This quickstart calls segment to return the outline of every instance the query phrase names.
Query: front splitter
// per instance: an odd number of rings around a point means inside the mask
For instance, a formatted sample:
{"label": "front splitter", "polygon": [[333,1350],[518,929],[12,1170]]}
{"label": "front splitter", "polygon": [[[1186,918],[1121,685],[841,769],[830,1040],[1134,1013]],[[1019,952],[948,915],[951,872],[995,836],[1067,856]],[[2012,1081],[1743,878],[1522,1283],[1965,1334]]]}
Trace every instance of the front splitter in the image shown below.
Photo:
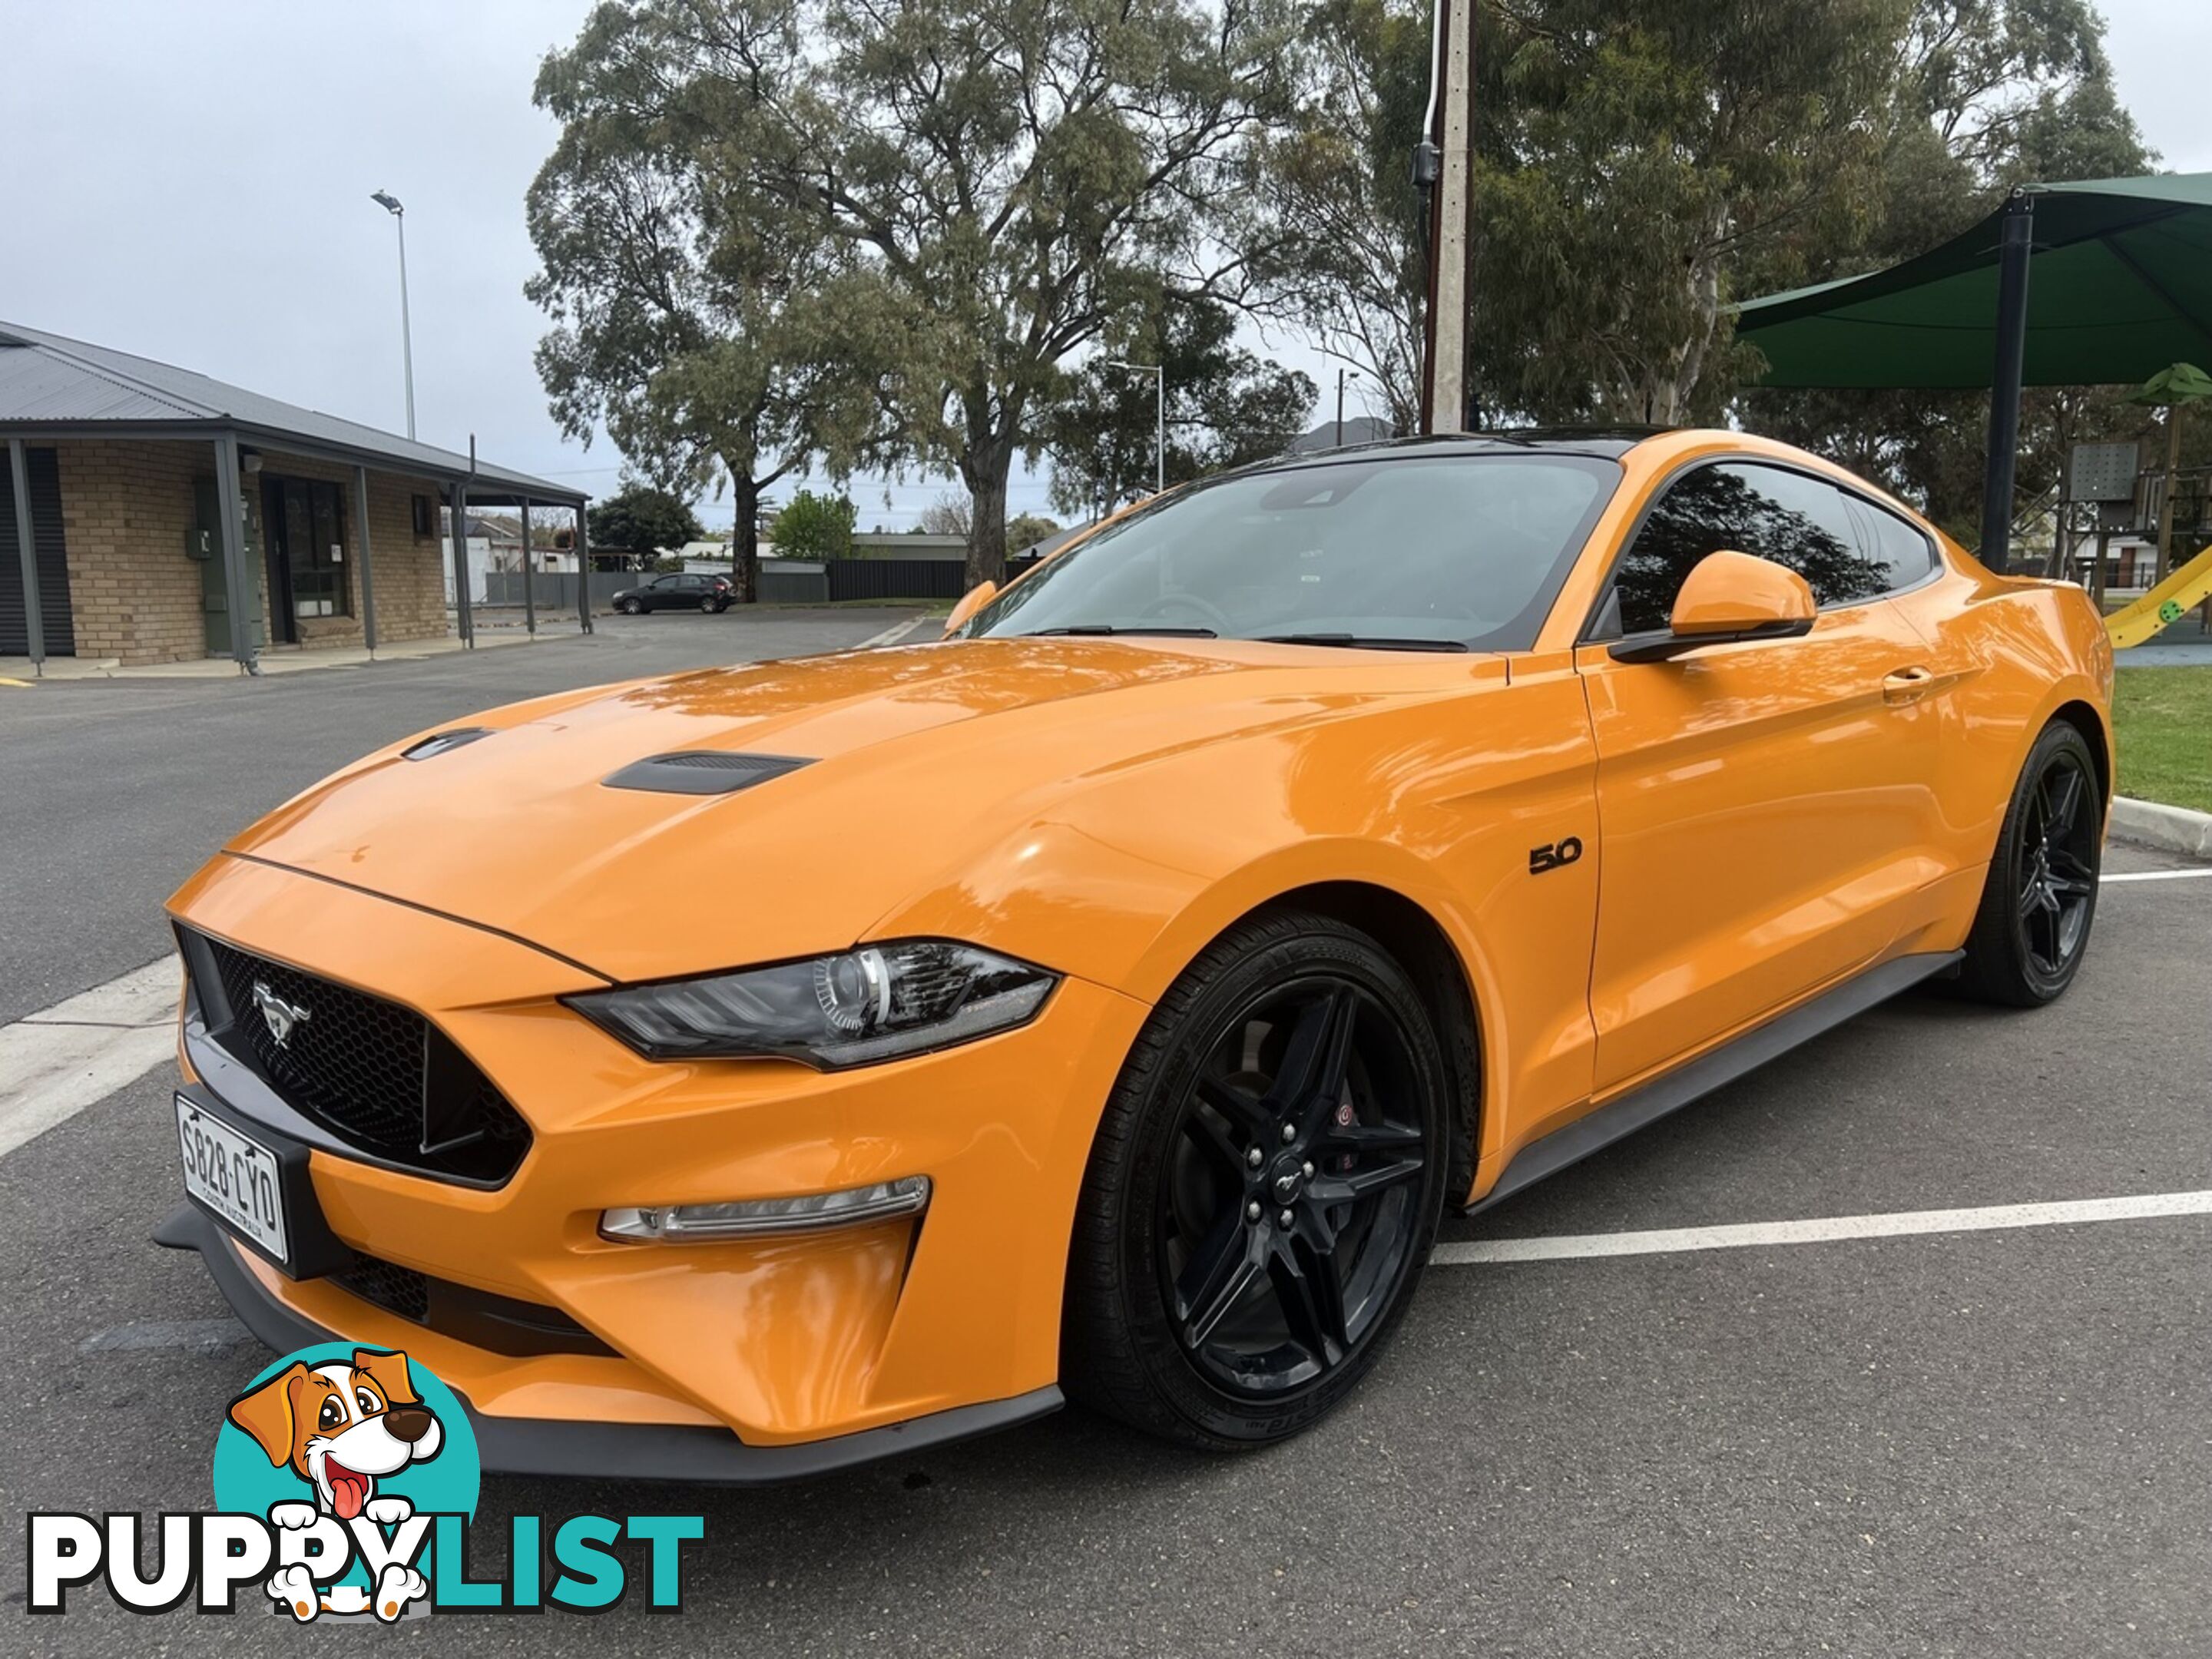
{"label": "front splitter", "polygon": [[[679,1425],[599,1423],[486,1415],[462,1398],[486,1471],[605,1480],[656,1480],[697,1484],[762,1486],[806,1480],[986,1435],[1049,1414],[1065,1403],[1056,1384],[1006,1399],[967,1406],[823,1440],[774,1446],[750,1446],[728,1430]],[[153,1237],[161,1247],[198,1252],[227,1302],[256,1338],[279,1353],[345,1340],[288,1307],[249,1272],[216,1224],[195,1206],[185,1205],[164,1222]]]}

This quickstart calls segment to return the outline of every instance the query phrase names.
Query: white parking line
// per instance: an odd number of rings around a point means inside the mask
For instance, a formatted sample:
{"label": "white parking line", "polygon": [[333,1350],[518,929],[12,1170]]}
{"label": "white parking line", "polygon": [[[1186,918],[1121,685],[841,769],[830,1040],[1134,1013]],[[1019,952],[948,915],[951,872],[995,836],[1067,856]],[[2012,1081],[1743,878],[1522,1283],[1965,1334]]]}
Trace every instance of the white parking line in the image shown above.
{"label": "white parking line", "polygon": [[2212,878],[2212,867],[2103,873],[2100,878],[2101,883],[2122,883]]}
{"label": "white parking line", "polygon": [[179,1349],[205,1354],[217,1353],[227,1348],[252,1343],[256,1340],[238,1321],[229,1318],[137,1322],[105,1329],[84,1340],[79,1346],[79,1353],[126,1352]]}
{"label": "white parking line", "polygon": [[2212,1190],[2085,1200],[1602,1234],[1448,1243],[1436,1247],[1431,1266],[1464,1266],[1707,1250],[2057,1225],[2212,1213]]}
{"label": "white parking line", "polygon": [[0,1029],[0,1157],[137,1079],[174,1053],[176,1007],[181,984],[181,967],[174,957],[167,957]]}
{"label": "white parking line", "polygon": [[904,639],[929,618],[925,616],[917,616],[885,629],[860,642],[856,649],[873,648],[894,644]]}

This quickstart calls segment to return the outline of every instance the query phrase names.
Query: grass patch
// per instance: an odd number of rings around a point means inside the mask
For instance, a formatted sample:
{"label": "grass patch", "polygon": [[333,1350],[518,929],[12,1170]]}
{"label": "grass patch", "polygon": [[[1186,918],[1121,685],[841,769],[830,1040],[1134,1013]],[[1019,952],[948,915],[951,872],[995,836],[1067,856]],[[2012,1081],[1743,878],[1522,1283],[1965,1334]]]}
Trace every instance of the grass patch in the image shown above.
{"label": "grass patch", "polygon": [[2119,794],[2212,812],[2212,668],[2181,666],[2122,668],[2117,676],[2113,713],[2118,746]]}

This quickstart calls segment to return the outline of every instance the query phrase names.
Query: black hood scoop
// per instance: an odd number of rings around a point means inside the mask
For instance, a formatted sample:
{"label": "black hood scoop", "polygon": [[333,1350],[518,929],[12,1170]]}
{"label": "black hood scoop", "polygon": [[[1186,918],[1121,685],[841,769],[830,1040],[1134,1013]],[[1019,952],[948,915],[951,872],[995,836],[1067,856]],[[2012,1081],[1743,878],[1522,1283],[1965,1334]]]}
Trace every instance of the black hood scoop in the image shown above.
{"label": "black hood scoop", "polygon": [[602,780],[605,787],[691,795],[714,795],[737,793],[814,763],[809,758],[709,750],[671,752],[637,761]]}
{"label": "black hood scoop", "polygon": [[490,727],[460,727],[445,730],[422,739],[402,751],[402,757],[410,761],[425,761],[494,734]]}

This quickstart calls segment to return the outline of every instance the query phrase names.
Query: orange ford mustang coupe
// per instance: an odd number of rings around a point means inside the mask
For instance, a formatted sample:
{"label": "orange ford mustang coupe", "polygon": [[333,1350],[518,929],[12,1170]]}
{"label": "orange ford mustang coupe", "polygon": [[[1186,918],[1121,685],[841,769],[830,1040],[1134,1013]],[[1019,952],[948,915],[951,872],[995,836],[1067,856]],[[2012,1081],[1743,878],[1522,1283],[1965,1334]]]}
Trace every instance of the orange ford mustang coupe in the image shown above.
{"label": "orange ford mustang coupe", "polygon": [[2086,598],[2062,584],[1995,577],[1896,501],[1812,456],[1729,432],[1453,437],[1294,459],[1193,486],[1123,515],[994,596],[970,596],[944,641],[711,671],[542,698],[414,736],[336,774],[234,840],[172,902],[188,975],[176,1109],[189,1198],[161,1239],[198,1250],[245,1320],[280,1349],[337,1335],[406,1349],[465,1396],[490,1468],[749,1480],[810,1473],[1018,1422],[1073,1396],[1196,1447],[1249,1447],[1296,1432],[1346,1396],[1401,1318],[1443,1211],[1493,1201],[1921,979],[2016,1006],[2058,997],[2080,967],[2092,921],[2112,766],[2110,648]]}

